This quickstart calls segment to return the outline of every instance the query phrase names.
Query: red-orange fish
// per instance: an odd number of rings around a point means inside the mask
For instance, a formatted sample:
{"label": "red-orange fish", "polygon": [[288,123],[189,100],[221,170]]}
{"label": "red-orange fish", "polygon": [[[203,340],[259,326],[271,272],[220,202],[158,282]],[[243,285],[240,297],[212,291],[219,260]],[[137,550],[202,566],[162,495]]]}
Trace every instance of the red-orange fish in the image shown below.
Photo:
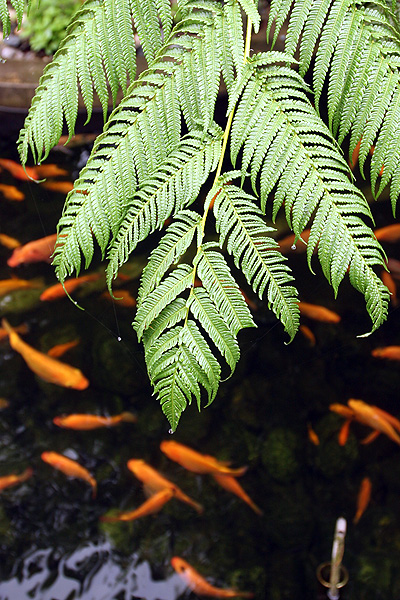
{"label": "red-orange fish", "polygon": [[346,443],[348,439],[350,430],[350,426],[352,422],[352,418],[348,419],[346,419],[339,432],[338,437],[338,442],[340,446],[344,446]]}
{"label": "red-orange fish", "polygon": [[14,486],[21,483],[25,481],[31,477],[33,473],[33,468],[28,467],[24,472],[18,475],[12,474],[0,477],[0,491],[6,488]]}
{"label": "red-orange fish", "polygon": [[99,519],[104,522],[131,521],[157,512],[174,496],[174,492],[172,488],[164,488],[150,497],[136,509],[132,511],[124,512],[114,516],[103,516]]}
{"label": "red-orange fish", "polygon": [[398,302],[397,293],[397,287],[395,282],[391,274],[385,270],[384,269],[381,273],[381,277],[382,281],[386,286],[390,292],[391,296],[390,300],[394,306],[397,306]]}
{"label": "red-orange fish", "polygon": [[130,291],[125,289],[115,289],[114,294],[115,298],[112,297],[107,290],[101,294],[101,297],[109,301],[114,300],[118,306],[122,306],[126,308],[132,308],[136,307],[136,299],[132,295]]}
{"label": "red-orange fish", "polygon": [[279,248],[282,254],[287,254],[296,251],[296,253],[303,253],[307,251],[307,244],[309,237],[310,233],[310,229],[302,231],[301,237],[295,245],[295,234],[290,234],[278,241]]}
{"label": "red-orange fish", "polygon": [[91,485],[93,490],[92,497],[95,498],[97,493],[97,482],[89,472],[89,471],[77,462],[53,451],[43,452],[41,455],[42,460],[50,465],[54,468],[59,470],[69,477],[82,479]]}
{"label": "red-orange fish", "polygon": [[400,346],[393,345],[393,346],[380,347],[376,348],[371,352],[372,356],[379,358],[391,360],[400,361]]}
{"label": "red-orange fish", "polygon": [[234,598],[236,597],[251,598],[255,596],[252,592],[245,592],[234,589],[217,588],[209,583],[190,565],[183,559],[175,555],[171,560],[171,564],[175,571],[182,577],[189,589],[199,596],[208,596],[218,598]]}
{"label": "red-orange fish", "polygon": [[320,444],[320,442],[319,437],[315,431],[312,427],[310,423],[307,423],[308,437],[308,438],[312,444],[316,445],[316,446]]}
{"label": "red-orange fish", "polygon": [[66,292],[69,294],[73,293],[76,289],[85,283],[98,280],[102,275],[94,273],[82,276],[76,278],[72,278],[64,281],[64,287],[60,282],[44,290],[40,297],[40,300],[45,301],[53,301],[62,298],[66,298]]}
{"label": "red-orange fish", "polygon": [[184,445],[174,441],[163,441],[160,445],[160,450],[170,458],[185,468],[193,472],[201,474],[227,474],[235,476],[242,476],[247,470],[247,466],[235,469],[229,468],[228,463],[219,461],[214,457],[202,454]]}
{"label": "red-orange fish", "polygon": [[39,285],[37,281],[20,279],[15,277],[11,277],[10,279],[2,280],[0,282],[0,297],[5,295],[16,290],[24,289],[29,288],[37,288]]}
{"label": "red-orange fish", "polygon": [[0,244],[9,249],[14,249],[20,246],[21,246],[21,244],[19,240],[10,236],[6,234],[0,234]]}
{"label": "red-orange fish", "polygon": [[325,322],[336,323],[340,322],[341,318],[337,313],[323,306],[308,303],[304,302],[298,302],[300,314],[305,316],[314,320]]}
{"label": "red-orange fish", "polygon": [[386,262],[386,264],[391,274],[395,279],[399,279],[400,277],[400,261],[391,257],[389,257]]}
{"label": "red-orange fish", "polygon": [[7,261],[8,266],[15,267],[24,263],[47,262],[51,262],[51,257],[54,251],[55,242],[57,238],[57,234],[53,234],[36,240],[34,240],[26,244],[15,249],[14,251]]}
{"label": "red-orange fish", "polygon": [[178,486],[160,474],[143,460],[141,459],[130,459],[127,464],[128,468],[144,485],[145,490],[152,495],[166,488],[173,490],[174,494],[177,499],[190,505],[199,513],[203,513],[203,507],[184,493]]}
{"label": "red-orange fish", "polygon": [[336,404],[330,404],[330,410],[342,415],[347,419],[353,419],[372,428],[380,433],[383,433],[395,442],[400,445],[400,437],[397,432],[400,432],[400,421],[396,418],[385,411],[373,405],[370,405],[361,400],[354,399],[350,399],[347,406]]}
{"label": "red-orange fish", "polygon": [[364,477],[362,481],[360,487],[357,499],[357,506],[356,513],[353,519],[353,523],[357,524],[359,520],[365,511],[368,505],[370,500],[372,487],[371,481],[368,477]]}
{"label": "red-orange fish", "polygon": [[396,223],[397,224],[392,224],[375,230],[374,233],[379,242],[385,242],[396,243],[400,241],[400,224]]}
{"label": "red-orange fish", "polygon": [[43,178],[51,177],[64,176],[69,174],[69,172],[55,164],[46,164],[42,165],[36,165],[35,169],[37,173],[40,178],[45,177]]}
{"label": "red-orange fish", "polygon": [[58,344],[54,346],[47,351],[47,355],[54,358],[58,358],[64,355],[66,352],[75,347],[80,343],[80,339],[78,337],[77,339],[67,342],[60,344]]}
{"label": "red-orange fish", "polygon": [[230,475],[216,473],[212,473],[212,476],[218,484],[228,491],[236,495],[237,496],[250,506],[255,513],[261,516],[263,512],[252,500],[238,482],[236,478]]}
{"label": "red-orange fish", "polygon": [[0,159],[0,166],[5,169],[9,171],[14,178],[25,181],[32,179],[36,180],[39,179],[38,174],[35,167],[25,167],[25,171],[21,164],[9,159]]}
{"label": "red-orange fish", "polygon": [[30,369],[40,377],[46,381],[64,387],[81,390],[85,389],[89,386],[89,382],[79,369],[73,367],[47,355],[35,349],[23,341],[7,321],[3,317],[2,325],[6,330],[9,336],[9,342],[12,348],[21,355]]}
{"label": "red-orange fish", "polygon": [[133,423],[137,422],[137,417],[133,414],[129,412],[120,413],[122,414],[107,417],[103,416],[87,414],[72,414],[53,417],[53,423],[60,427],[78,430],[91,430],[100,428],[116,426],[122,422],[129,422]]}
{"label": "red-orange fish", "polygon": [[11,185],[4,184],[0,184],[0,191],[4,197],[8,200],[17,201],[21,201],[25,199],[25,197],[23,193],[16,187]]}
{"label": "red-orange fish", "polygon": [[67,194],[73,189],[74,185],[72,182],[68,181],[46,181],[41,183],[42,187],[51,191],[54,191],[63,194]]}
{"label": "red-orange fish", "polygon": [[299,329],[304,336],[310,343],[311,346],[315,346],[316,342],[316,339],[314,334],[308,326],[304,325],[300,325]]}

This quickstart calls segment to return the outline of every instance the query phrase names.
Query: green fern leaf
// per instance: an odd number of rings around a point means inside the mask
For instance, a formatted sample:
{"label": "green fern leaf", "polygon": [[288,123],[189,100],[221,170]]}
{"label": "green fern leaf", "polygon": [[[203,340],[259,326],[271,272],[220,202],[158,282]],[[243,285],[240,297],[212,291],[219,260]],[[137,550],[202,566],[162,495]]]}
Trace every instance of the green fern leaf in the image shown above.
{"label": "green fern leaf", "polygon": [[[244,145],[245,169],[250,161],[253,187],[260,174],[261,204],[263,211],[268,197],[276,185],[273,212],[274,216],[284,202],[287,221],[297,236],[312,222],[307,251],[309,265],[314,250],[318,243],[318,253],[325,276],[332,285],[336,294],[340,283],[349,268],[351,283],[364,294],[374,330],[384,321],[387,315],[388,292],[372,269],[373,265],[383,265],[383,253],[370,228],[363,223],[362,216],[372,218],[368,205],[360,191],[348,180],[348,167],[339,153],[329,131],[318,117],[303,91],[304,84],[295,73],[290,77],[285,68],[282,77],[277,76],[276,69],[268,67],[263,68],[259,59],[252,79],[249,79],[243,96],[245,104],[251,95],[254,108],[251,114],[246,115],[240,105],[233,124],[232,137],[236,141],[235,149]],[[268,115],[268,126],[260,135],[260,124],[265,122],[265,115]],[[359,267],[357,278],[351,265],[354,261]],[[253,68],[250,60],[247,68]],[[258,131],[257,140],[253,132]],[[233,162],[237,159],[233,153]]]}
{"label": "green fern leaf", "polygon": [[230,0],[223,5],[221,19],[217,21],[217,29],[216,33],[217,49],[219,53],[222,75],[229,95],[231,94],[236,82],[236,77],[240,76],[241,71],[244,63],[244,50],[243,27],[241,14],[239,4],[234,0]]}
{"label": "green fern leaf", "polygon": [[293,280],[289,267],[284,264],[285,259],[280,252],[278,244],[269,235],[273,228],[267,227],[261,216],[262,212],[255,204],[256,199],[234,185],[223,185],[218,194],[213,208],[216,220],[216,227],[220,235],[219,243],[221,247],[226,243],[227,250],[234,258],[235,265],[243,272],[247,280],[261,299],[267,287],[268,303],[276,315],[280,319],[292,340],[298,328],[299,320],[298,302],[296,288],[287,284]]}
{"label": "green fern leaf", "polygon": [[[9,12],[9,8],[6,0],[0,0],[0,25],[2,26],[3,34],[3,39],[10,35],[11,29],[11,24]],[[21,25],[24,10],[26,5],[28,6],[28,12],[31,5],[31,0],[26,1],[24,0],[10,0],[9,3],[14,9],[16,11],[17,21],[17,27],[19,28]]]}

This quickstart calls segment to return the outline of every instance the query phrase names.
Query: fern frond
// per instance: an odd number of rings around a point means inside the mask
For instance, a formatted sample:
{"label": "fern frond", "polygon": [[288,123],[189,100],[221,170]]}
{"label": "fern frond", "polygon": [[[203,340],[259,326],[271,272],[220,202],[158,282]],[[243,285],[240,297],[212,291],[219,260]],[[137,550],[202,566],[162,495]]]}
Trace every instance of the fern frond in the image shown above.
{"label": "fern frond", "polygon": [[[11,24],[8,4],[6,0],[0,0],[0,26],[2,26],[3,34],[3,39],[10,35],[11,29]],[[29,11],[32,0],[9,0],[9,4],[13,7],[16,12],[17,20],[17,27],[19,28],[21,24],[25,7],[27,5]]]}
{"label": "fern frond", "polygon": [[[373,265],[383,265],[383,252],[371,230],[362,220],[363,215],[372,218],[367,203],[361,192],[349,181],[347,165],[340,154],[328,129],[318,117],[304,92],[304,83],[296,73],[289,74],[287,68],[281,67],[282,76],[274,67],[262,67],[262,55],[258,56],[256,66],[250,60],[246,68],[254,71],[245,88],[232,129],[232,139],[236,140],[232,160],[236,162],[237,148],[244,146],[242,173],[250,164],[253,187],[260,174],[261,206],[264,211],[268,196],[276,185],[273,209],[274,217],[284,202],[287,221],[298,238],[311,220],[312,224],[307,251],[309,265],[314,250],[318,244],[318,255],[325,275],[337,294],[338,287],[348,268],[351,284],[364,294],[374,330],[384,321],[387,315],[388,292],[372,269]],[[242,101],[245,105],[252,96],[253,111],[247,115],[241,106]],[[356,278],[353,263],[358,266]]]}
{"label": "fern frond", "polygon": [[232,334],[236,336],[241,329],[255,326],[250,311],[238,286],[231,274],[228,266],[222,254],[212,249],[216,245],[210,242],[205,244],[198,249],[198,253],[194,261],[198,275],[201,280],[202,284],[216,307],[219,314],[222,315],[226,323]]}
{"label": "fern frond", "polygon": [[217,47],[220,57],[220,62],[223,77],[229,96],[236,82],[236,78],[240,76],[244,62],[244,46],[242,17],[239,5],[236,0],[229,0],[223,5],[221,18],[217,23],[218,28],[216,33]]}
{"label": "fern frond", "polygon": [[[129,88],[129,92],[111,116],[103,134],[97,138],[90,157],[67,199],[63,215],[57,228],[62,236],[56,248],[54,262],[60,281],[75,270],[79,272],[83,252],[86,266],[91,262],[93,251],[93,241],[87,245],[88,240],[93,234],[104,254],[111,234],[116,235],[132,203],[133,216],[142,204],[149,205],[143,198],[147,192],[153,193],[153,205],[166,191],[166,197],[172,198],[174,185],[181,187],[190,182],[191,192],[202,184],[207,170],[213,168],[214,156],[219,148],[221,133],[219,128],[210,128],[209,134],[193,132],[186,141],[182,142],[181,154],[192,156],[191,168],[181,170],[174,157],[170,161],[168,157],[175,150],[179,154],[182,97],[179,97],[177,79],[183,81],[189,55],[194,64],[208,64],[207,54],[215,54],[209,35],[203,31],[209,28],[214,29],[215,24],[208,12],[205,16],[190,15],[187,20],[179,24],[149,70],[143,73]],[[129,252],[134,248],[129,239],[129,225],[125,219],[123,229],[110,252],[109,279],[117,264],[124,260],[124,252]],[[203,115],[197,112],[197,104],[187,104],[183,114],[191,122],[209,119],[211,105]],[[183,202],[191,202],[195,196],[187,197],[187,191],[181,190],[186,196],[175,209],[180,210]],[[196,164],[200,165],[199,176],[192,179],[191,173]],[[159,217],[163,214],[167,217],[170,212],[157,209]],[[159,227],[161,222],[152,220],[152,227]],[[190,73],[190,83],[194,85],[196,78]],[[138,186],[147,184],[147,190],[138,190]],[[202,60],[196,60],[196,53],[204,55]],[[161,167],[161,174],[158,180],[156,173]]]}
{"label": "fern frond", "polygon": [[287,285],[293,280],[289,267],[284,264],[285,259],[280,252],[278,244],[270,236],[270,232],[275,230],[267,226],[262,218],[262,212],[255,203],[256,199],[234,185],[223,185],[217,195],[213,209],[216,220],[216,227],[220,235],[219,243],[222,248],[226,242],[227,251],[233,256],[236,267],[240,269],[255,292],[261,299],[267,287],[268,304],[280,320],[292,340],[298,328],[299,318],[297,291],[292,285]]}
{"label": "fern frond", "polygon": [[159,283],[167,271],[185,252],[191,244],[201,221],[200,214],[187,210],[181,210],[175,217],[175,220],[168,228],[165,235],[159,244],[151,253],[148,264],[144,268],[137,298],[137,305],[140,306],[143,299],[147,297]]}
{"label": "fern frond", "polygon": [[[93,105],[93,96],[92,87],[96,90],[103,108],[104,118],[107,112],[109,97],[107,82],[110,86],[114,105],[119,87],[125,94],[127,85],[127,78],[134,80],[136,68],[136,53],[134,35],[132,24],[132,0],[87,0],[80,10],[75,14],[67,30],[66,36],[54,56],[53,61],[46,66],[35,93],[29,112],[19,136],[18,145],[21,162],[26,164],[29,148],[36,162],[41,162],[47,157],[51,148],[57,144],[62,133],[64,115],[68,128],[69,135],[73,136],[77,116],[78,102],[78,93],[80,88],[87,111],[87,122],[90,119]],[[116,52],[115,48],[122,48],[122,52]]]}

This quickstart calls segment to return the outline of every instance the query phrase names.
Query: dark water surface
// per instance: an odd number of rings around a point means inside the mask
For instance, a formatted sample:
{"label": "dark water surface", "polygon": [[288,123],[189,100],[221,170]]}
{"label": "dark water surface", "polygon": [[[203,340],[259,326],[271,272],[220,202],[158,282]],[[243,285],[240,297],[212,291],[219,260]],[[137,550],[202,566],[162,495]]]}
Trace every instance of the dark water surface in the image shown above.
{"label": "dark water surface", "polygon": [[[191,474],[162,455],[159,442],[170,437],[166,420],[151,393],[140,347],[130,326],[134,312],[102,297],[104,280],[88,285],[74,295],[85,311],[78,310],[67,298],[48,304],[37,299],[42,289],[56,282],[52,266],[42,263],[10,269],[6,264],[10,251],[0,246],[1,280],[13,275],[40,281],[37,289],[15,292],[0,299],[0,313],[14,325],[26,322],[30,331],[23,339],[44,352],[55,344],[79,337],[81,343],[61,359],[80,367],[91,383],[86,391],[66,390],[36,378],[5,340],[0,344],[0,397],[9,399],[9,406],[0,411],[0,476],[32,467],[35,475],[22,485],[2,491],[0,498],[0,600],[114,600],[195,598],[169,565],[172,555],[182,556],[215,585],[253,591],[257,600],[291,600],[324,598],[314,574],[319,563],[329,560],[335,521],[341,515],[349,521],[344,561],[351,578],[341,595],[342,599],[400,599],[400,448],[383,435],[366,447],[359,443],[370,430],[354,423],[346,446],[338,446],[337,435],[344,420],[329,411],[329,404],[357,397],[399,416],[400,364],[373,358],[370,353],[374,347],[400,343],[399,311],[391,308],[388,322],[369,338],[356,338],[370,327],[362,299],[346,282],[342,284],[337,303],[326,281],[309,273],[304,254],[288,257],[296,276],[302,300],[322,304],[338,312],[343,317],[339,325],[302,320],[311,327],[317,339],[315,347],[299,333],[289,346],[280,325],[259,301],[254,316],[259,328],[241,335],[242,358],[235,375],[222,385],[214,404],[199,414],[194,404],[187,409],[173,438],[202,452],[249,467],[239,482],[265,513],[260,518],[247,505],[218,486],[210,477]],[[19,186],[27,200],[18,203],[0,199],[1,231],[26,242],[53,233],[65,198],[31,182],[16,182],[3,170],[0,182]],[[132,510],[146,499],[140,483],[125,467],[130,458],[143,458],[205,507],[203,516],[173,498],[159,513],[130,523],[101,523],[98,518],[111,509]],[[137,413],[138,423],[86,432],[60,429],[52,423],[53,416],[77,412],[115,414],[127,410]],[[51,450],[63,453],[84,465],[98,480],[98,496],[93,501],[90,487],[83,481],[68,478],[40,460],[41,452]],[[360,482],[366,475],[372,479],[372,500],[358,525],[352,524]],[[48,162],[66,166],[75,177],[81,152],[70,155],[53,152]],[[388,203],[377,203],[373,207],[377,227],[393,222]],[[144,246],[129,267],[134,276],[150,250]],[[320,437],[320,446],[313,445],[306,434],[309,422]],[[388,255],[399,259],[399,246],[385,245]],[[136,294],[138,281],[120,283]]]}

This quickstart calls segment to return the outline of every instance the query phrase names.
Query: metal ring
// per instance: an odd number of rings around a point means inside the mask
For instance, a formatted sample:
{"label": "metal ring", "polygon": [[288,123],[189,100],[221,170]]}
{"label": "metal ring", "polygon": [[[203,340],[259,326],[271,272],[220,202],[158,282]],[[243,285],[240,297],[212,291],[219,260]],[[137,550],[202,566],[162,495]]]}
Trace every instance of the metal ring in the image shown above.
{"label": "metal ring", "polygon": [[[322,575],[323,568],[330,567],[331,563],[330,561],[327,562],[321,563],[318,567],[316,571],[316,575],[318,580],[324,587],[329,588],[330,586],[330,582],[324,579]],[[339,589],[343,587],[348,583],[349,579],[349,575],[348,571],[344,565],[340,565],[340,572],[342,576],[342,580],[337,583],[336,587]]]}

